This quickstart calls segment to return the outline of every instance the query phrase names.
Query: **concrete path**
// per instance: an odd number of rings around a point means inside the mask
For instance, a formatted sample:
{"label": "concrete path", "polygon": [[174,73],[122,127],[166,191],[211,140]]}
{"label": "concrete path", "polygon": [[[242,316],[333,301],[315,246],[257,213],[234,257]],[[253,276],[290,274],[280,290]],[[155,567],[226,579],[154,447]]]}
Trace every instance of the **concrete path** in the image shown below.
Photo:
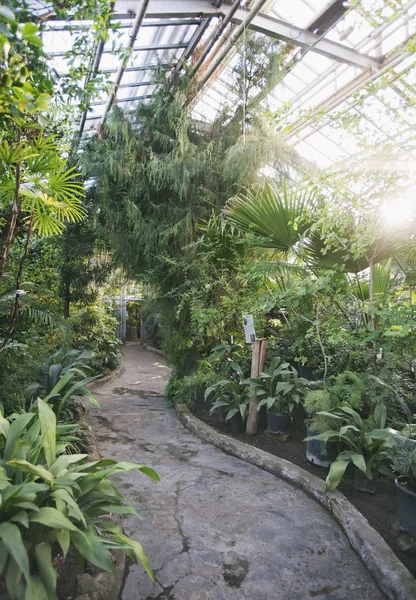
{"label": "concrete path", "polygon": [[115,478],[119,488],[140,509],[143,521],[131,516],[125,520],[125,530],[144,545],[157,581],[152,585],[141,566],[130,566],[121,600],[304,600],[315,598],[326,600],[380,600],[384,598],[352,549],[336,523],[321,507],[299,490],[272,475],[229,455],[193,436],[178,420],[174,409],[168,407],[165,399],[151,394],[161,394],[169,374],[163,359],[134,345],[125,347],[125,372],[122,377],[95,390],[103,410],[91,418],[101,456],[137,462],[155,467],[162,479],[158,484],[137,473],[131,473]]}

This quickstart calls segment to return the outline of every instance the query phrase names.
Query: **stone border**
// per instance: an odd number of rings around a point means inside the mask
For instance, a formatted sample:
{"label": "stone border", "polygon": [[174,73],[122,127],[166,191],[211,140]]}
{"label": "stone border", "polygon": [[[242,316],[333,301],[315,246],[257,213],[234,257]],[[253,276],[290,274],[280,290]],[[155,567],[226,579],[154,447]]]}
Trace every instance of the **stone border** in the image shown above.
{"label": "stone border", "polygon": [[124,364],[120,364],[119,366],[115,368],[112,372],[88,384],[88,388],[93,390],[99,386],[103,385],[110,382],[119,377],[125,372],[125,368]]}
{"label": "stone border", "polygon": [[265,470],[300,488],[328,511],[337,521],[346,535],[351,545],[357,553],[381,590],[389,600],[414,600],[416,596],[416,581],[379,534],[370,525],[365,517],[338,490],[324,494],[325,482],[294,464],[286,460],[222,434],[195,417],[185,404],[175,404],[176,411],[181,422],[194,434],[228,453]]}
{"label": "stone border", "polygon": [[165,354],[160,350],[147,344],[143,344],[142,347],[147,350],[160,356],[166,359]]}

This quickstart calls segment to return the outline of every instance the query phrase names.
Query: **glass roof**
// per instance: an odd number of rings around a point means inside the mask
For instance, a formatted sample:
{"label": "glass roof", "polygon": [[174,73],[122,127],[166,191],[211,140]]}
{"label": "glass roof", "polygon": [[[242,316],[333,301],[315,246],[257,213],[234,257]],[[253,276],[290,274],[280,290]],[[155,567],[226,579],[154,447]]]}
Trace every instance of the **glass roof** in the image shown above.
{"label": "glass roof", "polygon": [[[359,156],[375,146],[389,142],[408,143],[414,139],[416,120],[416,0],[251,0],[219,1],[201,0],[115,0],[112,22],[119,24],[117,29],[109,29],[107,41],[95,53],[96,74],[103,77],[102,90],[91,100],[91,107],[77,125],[87,131],[96,127],[105,116],[112,99],[128,111],[151,96],[158,87],[153,83],[156,67],[179,70],[185,61],[200,68],[195,75],[205,84],[190,108],[195,119],[212,122],[226,101],[235,105],[244,101],[230,90],[238,60],[237,40],[245,30],[252,29],[270,36],[287,48],[287,67],[280,81],[261,103],[261,111],[274,114],[282,135],[305,158],[323,167]],[[71,66],[66,52],[72,48],[81,34],[93,37],[90,21],[63,22],[52,18],[46,21],[43,41],[57,75],[68,73]],[[130,41],[133,50],[124,66],[122,55]],[[46,4],[33,0],[34,11],[45,12]],[[214,64],[216,73],[205,82],[204,75]],[[85,59],[81,53],[72,64],[79,65]],[[135,37],[135,25],[141,12],[142,18]]]}

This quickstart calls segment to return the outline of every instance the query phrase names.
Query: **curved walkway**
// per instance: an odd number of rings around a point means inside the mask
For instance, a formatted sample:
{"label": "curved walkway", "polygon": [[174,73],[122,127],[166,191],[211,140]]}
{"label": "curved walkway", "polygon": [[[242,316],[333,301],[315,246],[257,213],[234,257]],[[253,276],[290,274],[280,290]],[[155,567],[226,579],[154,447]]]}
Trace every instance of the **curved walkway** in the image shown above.
{"label": "curved walkway", "polygon": [[331,516],[301,491],[268,473],[229,455],[193,436],[179,421],[174,410],[168,407],[165,398],[161,397],[169,372],[162,358],[135,345],[125,347],[125,372],[121,377],[97,389],[95,393],[103,409],[92,417],[92,423],[101,455],[154,466],[162,479],[158,484],[135,472],[115,478],[120,490],[140,507],[143,521],[131,516],[125,520],[125,530],[144,545],[157,581],[152,585],[141,566],[130,566],[121,600],[305,600],[313,598],[324,600],[381,600],[383,596]]}

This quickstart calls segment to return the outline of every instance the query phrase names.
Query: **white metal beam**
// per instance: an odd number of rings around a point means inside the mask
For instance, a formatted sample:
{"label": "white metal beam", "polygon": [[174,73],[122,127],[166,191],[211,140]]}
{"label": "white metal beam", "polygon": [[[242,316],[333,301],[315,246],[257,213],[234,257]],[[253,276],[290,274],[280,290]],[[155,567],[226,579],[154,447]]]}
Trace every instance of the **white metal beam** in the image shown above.
{"label": "white metal beam", "polygon": [[[361,53],[353,49],[314,34],[309,31],[262,13],[260,13],[250,23],[249,28],[274,38],[279,39],[318,53],[338,62],[342,62],[365,69],[371,68],[376,69],[381,68],[381,61],[377,59]],[[210,0],[177,0],[169,2],[162,0],[150,0],[146,18],[191,18],[209,16],[220,16],[227,17],[228,13],[233,10],[233,5],[222,5],[219,9],[214,7]],[[133,0],[121,0],[116,2],[115,13],[135,12],[136,4]],[[239,25],[244,21],[248,10],[238,9],[230,21]]]}

